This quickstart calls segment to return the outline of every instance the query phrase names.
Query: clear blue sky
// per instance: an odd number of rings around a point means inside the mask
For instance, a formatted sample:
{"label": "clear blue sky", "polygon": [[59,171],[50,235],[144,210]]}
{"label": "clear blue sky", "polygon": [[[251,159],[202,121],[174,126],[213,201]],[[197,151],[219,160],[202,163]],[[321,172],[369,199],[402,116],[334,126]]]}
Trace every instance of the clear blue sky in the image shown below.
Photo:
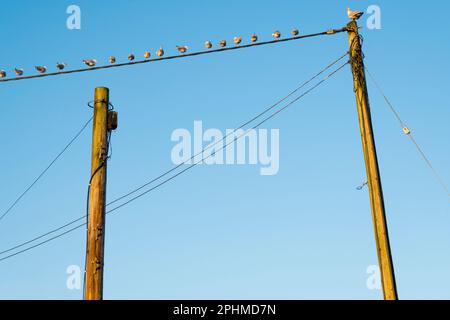
{"label": "clear blue sky", "polygon": [[[231,166],[199,167],[107,218],[105,299],[381,299],[381,292],[366,289],[367,267],[377,263],[368,193],[354,189],[366,180],[351,75],[348,68],[263,128],[280,128],[280,173],[271,177],[260,176],[258,166]],[[304,34],[346,25],[346,6],[362,10],[375,3],[382,9],[382,30],[363,30],[366,61],[446,181],[450,183],[450,117],[448,1],[428,1],[426,7],[437,9],[431,14],[424,14],[425,5],[409,1],[234,1],[39,1],[2,2],[0,68],[11,70],[16,66],[31,70],[34,65],[67,62],[70,67],[81,67],[81,59],[96,58],[104,63],[111,53],[122,59],[132,52],[140,57],[147,48],[154,52],[162,44],[170,54],[177,44],[189,44],[193,50],[200,50],[204,41],[256,33],[267,40],[276,28],[285,33],[297,26]],[[87,105],[96,86],[108,86],[111,91],[111,99],[119,113],[119,129],[113,135],[113,157],[109,164],[108,196],[111,200],[172,167],[170,155],[172,130],[192,127],[194,120],[202,120],[206,128],[232,129],[281,97],[347,50],[346,34],[173,61],[88,73],[0,84],[0,151],[0,210],[5,210],[92,114]],[[450,202],[402,131],[371,83],[369,88],[399,293],[401,298],[450,298]],[[0,225],[0,251],[84,214],[90,157],[90,130],[86,132]],[[84,264],[85,233],[84,229],[0,264],[0,299],[81,299],[82,292],[66,289],[67,266]],[[82,30],[66,29],[66,7],[74,3],[82,8]]]}

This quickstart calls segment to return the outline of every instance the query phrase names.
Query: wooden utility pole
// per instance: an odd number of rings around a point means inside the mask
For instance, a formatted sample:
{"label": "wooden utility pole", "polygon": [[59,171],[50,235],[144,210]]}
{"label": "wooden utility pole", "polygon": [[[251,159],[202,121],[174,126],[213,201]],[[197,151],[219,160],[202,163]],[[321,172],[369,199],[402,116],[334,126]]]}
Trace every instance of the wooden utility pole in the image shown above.
{"label": "wooden utility pole", "polygon": [[103,297],[103,278],[104,256],[105,216],[106,186],[107,174],[108,140],[108,130],[114,130],[117,126],[117,114],[109,110],[109,89],[100,87],[95,89],[93,127],[92,150],[91,178],[89,188],[89,211],[87,237],[85,288],[84,296],[86,300],[101,300]]}
{"label": "wooden utility pole", "polygon": [[356,97],[360,128],[368,182],[370,196],[370,200],[374,225],[378,258],[380,267],[383,290],[385,300],[398,300],[393,263],[391,254],[388,230],[386,219],[384,202],[374,137],[366,81],[361,39],[359,35],[358,26],[356,21],[352,21],[347,26],[349,36],[351,65],[354,81],[354,88]]}

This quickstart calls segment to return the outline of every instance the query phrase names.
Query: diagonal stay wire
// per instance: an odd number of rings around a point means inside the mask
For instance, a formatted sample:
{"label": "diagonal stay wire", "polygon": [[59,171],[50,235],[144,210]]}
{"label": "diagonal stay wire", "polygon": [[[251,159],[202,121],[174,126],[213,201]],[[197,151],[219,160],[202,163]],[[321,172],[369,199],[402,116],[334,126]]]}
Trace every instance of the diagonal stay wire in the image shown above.
{"label": "diagonal stay wire", "polygon": [[[232,143],[246,135],[250,130],[255,129],[271,119],[315,89],[346,66],[348,62],[345,63],[311,88],[301,95],[290,102],[282,108],[269,116],[250,129],[246,131],[231,142],[222,147],[222,150]],[[160,187],[196,166],[201,162],[211,157],[213,153],[207,157],[193,164],[157,185],[120,205],[106,212],[107,215],[140,198],[154,190]],[[71,229],[44,241],[15,253],[7,256],[0,259],[0,262],[31,250],[70,233],[86,225],[86,222],[85,222]],[[31,243],[48,235],[56,232],[85,218],[85,215],[64,226],[49,232],[26,243],[27,244]],[[1,252],[0,255],[14,250],[25,245],[25,243]]]}
{"label": "diagonal stay wire", "polygon": [[314,80],[347,56],[349,55],[346,53],[334,61],[312,77],[303,83],[298,87],[292,91],[286,96],[251,119],[241,125],[237,128],[228,133],[224,138],[210,145],[187,160],[167,171],[158,176],[153,179],[130,192],[106,204],[107,207],[122,200],[141,190],[146,187],[155,182],[166,176],[184,165],[188,164],[195,159],[201,154],[220,143],[224,142],[231,135],[235,134],[239,130],[258,119],[282,103]]}
{"label": "diagonal stay wire", "polygon": [[48,171],[57,161],[67,150],[79,137],[87,127],[92,120],[92,116],[82,127],[77,133],[62,150],[50,163],[37,177],[20,195],[8,208],[0,217],[0,221],[2,221],[11,211],[22,199],[36,184]]}
{"label": "diagonal stay wire", "polygon": [[389,99],[381,87],[367,67],[366,66],[366,70],[377,89],[382,96],[403,129],[408,129],[408,133],[407,135],[423,159],[431,170],[435,177],[437,181],[449,197],[450,195],[450,191],[444,180],[423,150],[422,148],[415,139],[413,135],[409,130],[407,126],[400,116],[398,112]]}

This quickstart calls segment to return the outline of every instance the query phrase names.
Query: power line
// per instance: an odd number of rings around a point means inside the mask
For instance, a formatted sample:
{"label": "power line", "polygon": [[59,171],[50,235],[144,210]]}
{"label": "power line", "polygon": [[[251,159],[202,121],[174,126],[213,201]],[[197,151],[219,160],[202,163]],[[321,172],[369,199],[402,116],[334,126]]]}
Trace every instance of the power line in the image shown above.
{"label": "power line", "polygon": [[247,48],[285,42],[290,41],[327,35],[331,35],[347,31],[346,27],[339,29],[330,29],[323,32],[298,36],[282,39],[254,43],[232,47],[228,47],[210,50],[170,56],[130,62],[87,68],[50,73],[4,79],[0,79],[0,83],[5,82],[17,81],[30,79],[64,75],[69,74],[115,68],[133,65],[156,62],[160,61],[178,59],[221,52],[222,52]]}
{"label": "power line", "polygon": [[[247,130],[236,138],[236,141],[249,133],[249,131],[254,130],[274,117],[305,96],[315,89],[331,77],[336,73],[345,67],[349,63],[347,62],[344,64],[329,75],[314,86],[298,97],[290,102],[282,108],[278,110],[263,120],[253,127]],[[193,168],[199,164],[206,160],[212,156],[212,153],[207,157],[202,159],[191,165],[185,169],[148,190],[136,196],[122,204],[108,211],[109,214],[125,206],[167,183],[182,174]],[[233,140],[224,145],[220,150],[223,150],[231,144],[235,142],[235,140]]]}
{"label": "power line", "polygon": [[405,123],[401,118],[398,112],[389,99],[381,87],[367,67],[365,68],[371,79],[374,83],[377,89],[382,96],[399,123],[402,128],[403,132],[407,135],[421,156],[433,173],[436,179],[448,196],[450,196],[450,191],[443,179],[429,158],[425,153],[422,148],[415,139],[411,131]]}
{"label": "power line", "polygon": [[222,139],[210,145],[206,148],[194,155],[189,159],[176,166],[137,188],[130,192],[106,204],[106,206],[109,206],[120,201],[141,190],[147,186],[157,181],[171,173],[184,165],[191,163],[191,161],[197,158],[201,154],[226,140],[230,135],[235,134],[239,130],[258,119],[273,109],[310,83],[325,72],[347,56],[349,55],[346,53],[340,57],[324,68],[319,72],[303,83],[283,98],[278,101],[274,104],[267,108],[257,115],[251,119],[242,124],[236,129],[233,130],[229,133]]}
{"label": "power line", "polygon": [[[311,92],[346,66],[348,62],[345,63],[311,88],[287,104],[282,108],[278,110],[236,138],[238,140],[247,134],[250,130],[255,129],[271,119]],[[202,159],[183,170],[161,182],[157,185],[133,198],[106,212],[108,214],[113,212],[138,199],[160,187],[196,166],[201,162],[211,157],[212,153],[207,157]],[[71,229],[44,241],[15,253],[0,259],[0,262],[11,258],[40,246],[57,239],[86,225],[86,221],[82,224],[78,225]],[[40,239],[44,238],[46,236],[54,233],[85,218],[85,215],[64,226],[49,232],[32,240],[26,242],[16,246],[13,248],[0,252],[0,255],[9,252]],[[230,142],[223,146],[222,150],[232,143]]]}
{"label": "power line", "polygon": [[0,217],[1,222],[21,200],[36,184],[47,172],[56,162],[66,151],[78,138],[83,132],[87,127],[92,120],[92,116],[82,127],[77,133],[69,142],[58,154],[50,163],[37,177],[20,195]]}
{"label": "power line", "polygon": [[83,223],[58,235],[41,242],[37,244],[12,254],[0,259],[0,262],[7,260],[16,256],[20,254],[24,253],[41,246],[52,241],[62,237],[76,230],[77,230],[86,225],[87,224]]}
{"label": "power line", "polygon": [[[258,119],[265,114],[286,100],[325,72],[347,56],[348,56],[348,52],[335,60],[291,92],[289,94],[254,117],[240,125],[238,128],[227,134],[224,138],[209,146],[182,163],[165,172],[146,183],[126,194],[117,198],[106,205],[109,206],[132,195],[175,171],[184,165],[189,163],[201,154],[218,144],[224,141],[232,134]],[[42,235],[7,250],[0,252],[0,255],[4,254],[46,237],[80,221],[86,218],[86,216],[82,216],[65,225],[52,230]]]}

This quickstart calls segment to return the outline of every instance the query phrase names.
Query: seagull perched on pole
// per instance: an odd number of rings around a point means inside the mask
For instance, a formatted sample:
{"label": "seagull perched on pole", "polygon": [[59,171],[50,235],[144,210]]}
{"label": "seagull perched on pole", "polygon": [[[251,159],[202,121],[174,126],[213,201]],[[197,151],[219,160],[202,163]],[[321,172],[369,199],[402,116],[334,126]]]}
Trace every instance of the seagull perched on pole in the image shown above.
{"label": "seagull perched on pole", "polygon": [[0,78],[5,78],[7,75],[5,70],[0,70]]}
{"label": "seagull perched on pole", "polygon": [[17,76],[22,76],[24,74],[24,70],[22,69],[15,68],[15,72]]}
{"label": "seagull perched on pole", "polygon": [[188,49],[188,46],[176,46],[177,50],[181,53],[186,53]]}
{"label": "seagull perched on pole", "polygon": [[353,11],[349,8],[347,8],[347,11],[349,19],[353,20],[354,21],[355,21],[359,20],[364,13],[362,12],[357,11]]}
{"label": "seagull perched on pole", "polygon": [[94,67],[97,63],[97,60],[93,59],[86,59],[88,60],[83,60],[83,61],[86,65],[90,67]]}
{"label": "seagull perched on pole", "polygon": [[38,72],[42,74],[46,72],[47,71],[47,67],[45,66],[35,66],[35,68]]}
{"label": "seagull perched on pole", "polygon": [[68,65],[65,63],[57,63],[56,66],[56,68],[60,71],[64,70],[64,68]]}

